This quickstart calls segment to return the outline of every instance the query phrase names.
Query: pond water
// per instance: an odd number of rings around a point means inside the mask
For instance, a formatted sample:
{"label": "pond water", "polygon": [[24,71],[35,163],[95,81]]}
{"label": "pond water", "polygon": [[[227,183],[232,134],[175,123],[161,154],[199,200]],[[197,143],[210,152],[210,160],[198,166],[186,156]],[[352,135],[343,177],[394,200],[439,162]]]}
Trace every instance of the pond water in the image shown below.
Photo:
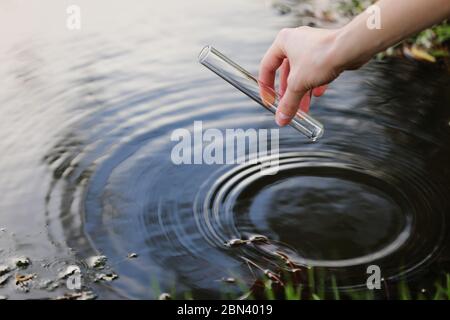
{"label": "pond water", "polygon": [[[255,265],[274,270],[281,266],[278,251],[300,266],[316,266],[348,291],[365,286],[367,265],[378,264],[385,279],[394,282],[403,279],[432,287],[431,276],[449,270],[448,228],[450,215],[450,114],[449,75],[434,66],[396,59],[370,63],[361,70],[345,73],[332,84],[324,97],[315,99],[310,113],[325,125],[325,135],[314,144],[291,128],[280,129],[280,172],[276,175],[260,176],[258,165],[175,165],[171,160],[171,133],[178,128],[192,129],[194,121],[202,121],[205,128],[231,129],[236,128],[276,128],[273,116],[198,64],[196,55],[205,44],[212,44],[255,74],[259,60],[280,28],[298,24],[295,15],[280,16],[263,1],[156,1],[81,1],[82,30],[70,31],[65,26],[67,4],[63,1],[29,2],[3,1],[0,5],[0,151],[0,264],[8,264],[15,256],[28,256],[33,264],[24,272],[37,274],[36,287],[26,294],[11,281],[0,287],[0,294],[13,298],[46,298],[68,291],[63,285],[51,291],[38,288],[38,282],[55,278],[66,266],[76,264],[87,270],[85,259],[96,254],[106,255],[108,267],[120,276],[112,282],[83,283],[101,298],[153,298],[174,288],[180,298],[188,293],[197,298],[221,298],[225,293],[242,294],[242,286],[220,280],[232,276],[250,285],[259,271]],[[268,242],[229,247],[223,244],[231,239],[249,237],[256,234],[268,237]],[[138,258],[127,259],[129,253],[138,253]]]}

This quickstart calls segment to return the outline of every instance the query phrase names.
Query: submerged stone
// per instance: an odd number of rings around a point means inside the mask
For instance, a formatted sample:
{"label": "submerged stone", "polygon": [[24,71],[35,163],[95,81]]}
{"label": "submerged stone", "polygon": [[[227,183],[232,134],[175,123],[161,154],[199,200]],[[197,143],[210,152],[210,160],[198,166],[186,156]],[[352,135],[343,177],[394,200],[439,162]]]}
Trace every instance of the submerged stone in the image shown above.
{"label": "submerged stone", "polygon": [[239,239],[232,239],[228,241],[224,244],[227,246],[230,247],[236,247],[247,243],[247,240]]}
{"label": "submerged stone", "polygon": [[51,291],[59,287],[59,283],[50,279],[44,279],[39,282],[38,287],[39,289]]}
{"label": "submerged stone", "polygon": [[31,263],[31,261],[28,257],[22,256],[21,257],[17,257],[13,259],[13,262],[15,266],[20,268],[24,268],[28,267]]}
{"label": "submerged stone", "polygon": [[5,285],[10,277],[10,275],[9,274],[5,274],[1,276],[0,277],[0,286],[1,286]]}
{"label": "submerged stone", "polygon": [[258,242],[262,243],[262,242],[266,243],[268,242],[268,238],[266,236],[262,235],[253,235],[249,237],[249,241],[253,243],[258,243]]}
{"label": "submerged stone", "polygon": [[4,275],[9,272],[12,270],[8,267],[10,266],[4,265],[0,265],[0,276]]}
{"label": "submerged stone", "polygon": [[101,274],[97,274],[96,277],[94,281],[97,282],[102,280],[107,281],[109,282],[114,280],[118,278],[119,276],[117,274],[113,273],[99,273]]}
{"label": "submerged stone", "polygon": [[64,271],[59,273],[58,277],[60,278],[58,279],[65,279],[70,276],[75,274],[79,274],[81,273],[81,269],[76,265],[69,265]]}
{"label": "submerged stone", "polygon": [[162,293],[159,297],[158,299],[161,300],[171,300],[172,298],[170,294],[166,293]]}
{"label": "submerged stone", "polygon": [[236,279],[231,277],[227,277],[229,278],[222,278],[222,282],[229,283],[235,283],[236,281]]}
{"label": "submerged stone", "polygon": [[55,300],[91,300],[96,299],[97,296],[91,291],[84,291],[82,292],[66,293],[62,296],[56,297]]}
{"label": "submerged stone", "polygon": [[100,256],[93,256],[87,259],[87,263],[90,268],[94,268],[99,269],[104,268],[105,265],[107,261],[107,257],[103,255],[98,255]]}

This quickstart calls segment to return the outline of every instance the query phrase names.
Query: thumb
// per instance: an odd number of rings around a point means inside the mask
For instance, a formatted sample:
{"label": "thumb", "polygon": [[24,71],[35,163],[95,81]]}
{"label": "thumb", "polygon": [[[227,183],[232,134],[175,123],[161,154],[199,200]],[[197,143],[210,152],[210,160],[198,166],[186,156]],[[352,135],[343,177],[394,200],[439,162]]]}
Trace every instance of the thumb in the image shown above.
{"label": "thumb", "polygon": [[276,114],[276,121],[279,126],[284,126],[290,123],[292,119],[296,114],[298,110],[301,99],[306,94],[307,90],[293,91],[288,87],[279,104]]}

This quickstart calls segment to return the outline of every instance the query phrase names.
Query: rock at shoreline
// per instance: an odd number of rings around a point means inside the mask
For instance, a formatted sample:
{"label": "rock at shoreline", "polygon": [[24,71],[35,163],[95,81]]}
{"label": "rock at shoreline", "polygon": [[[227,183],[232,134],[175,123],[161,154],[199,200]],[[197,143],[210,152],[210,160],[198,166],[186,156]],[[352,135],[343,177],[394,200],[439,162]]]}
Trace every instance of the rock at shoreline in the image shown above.
{"label": "rock at shoreline", "polygon": [[96,299],[97,296],[91,291],[82,291],[84,292],[66,293],[62,296],[56,297],[55,300],[92,300]]}
{"label": "rock at shoreline", "polygon": [[8,267],[10,266],[4,265],[0,265],[0,276],[6,275],[5,274],[10,272],[12,270]]}
{"label": "rock at shoreline", "polygon": [[118,278],[118,275],[114,273],[110,272],[112,273],[103,273],[97,274],[95,280],[93,281],[97,282],[103,280],[109,282],[114,280]]}
{"label": "rock at shoreline", "polygon": [[81,273],[81,269],[76,265],[69,265],[63,272],[59,273],[58,278],[61,279],[65,279],[70,276],[75,274],[79,274]]}
{"label": "rock at shoreline", "polygon": [[87,259],[87,263],[90,268],[100,269],[104,268],[107,261],[107,257],[102,255],[98,255],[100,256],[93,256]]}
{"label": "rock at shoreline", "polygon": [[31,263],[31,262],[30,258],[23,256],[19,257],[17,257],[13,259],[13,262],[15,266],[20,268],[24,268],[28,267]]}

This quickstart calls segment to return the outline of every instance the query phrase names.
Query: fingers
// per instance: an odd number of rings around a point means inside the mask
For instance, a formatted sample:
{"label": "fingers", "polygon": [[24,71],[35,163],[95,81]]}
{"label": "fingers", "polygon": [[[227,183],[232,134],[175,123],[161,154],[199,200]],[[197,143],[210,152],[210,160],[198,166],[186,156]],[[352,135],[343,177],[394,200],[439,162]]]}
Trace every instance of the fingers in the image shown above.
{"label": "fingers", "polygon": [[313,94],[315,97],[319,97],[323,95],[325,92],[327,88],[327,85],[323,85],[325,86],[320,86],[316,88],[315,87],[312,91],[308,91],[307,94],[305,94],[300,103],[299,109],[307,113],[309,110]]}
{"label": "fingers", "polygon": [[[307,88],[312,88],[311,83],[303,83],[297,74],[291,77],[291,65],[285,53],[285,44],[288,43],[292,29],[283,29],[278,35],[276,39],[266,53],[261,62],[259,71],[260,93],[263,104],[270,104],[274,97],[270,94],[271,90],[275,90],[274,86],[275,82],[276,72],[281,66],[280,73],[280,91],[281,99],[276,114],[276,122],[281,126],[287,125],[297,113],[299,109],[305,112],[308,112],[311,101],[312,94],[317,97],[323,95],[326,89],[326,85],[315,88],[309,92]],[[306,70],[298,65],[298,70]],[[292,77],[291,81],[287,80]]]}
{"label": "fingers", "polygon": [[311,101],[311,91],[308,91],[303,97],[301,100],[300,104],[299,109],[307,113],[309,110],[310,105]]}
{"label": "fingers", "polygon": [[290,69],[289,59],[284,59],[280,69],[280,95],[283,96],[286,90],[287,86],[287,80],[289,75]]}
{"label": "fingers", "polygon": [[323,95],[324,94],[326,90],[328,85],[324,85],[313,89],[313,94],[315,97],[319,97]]}
{"label": "fingers", "polygon": [[265,54],[260,64],[259,75],[259,81],[271,88],[274,89],[274,85],[276,70],[280,67],[284,60],[285,56],[283,52],[277,44],[277,41],[275,41]]}
{"label": "fingers", "polygon": [[276,121],[279,126],[284,126],[288,124],[297,112],[301,99],[305,95],[306,91],[292,91],[288,87],[280,102],[276,115]]}

